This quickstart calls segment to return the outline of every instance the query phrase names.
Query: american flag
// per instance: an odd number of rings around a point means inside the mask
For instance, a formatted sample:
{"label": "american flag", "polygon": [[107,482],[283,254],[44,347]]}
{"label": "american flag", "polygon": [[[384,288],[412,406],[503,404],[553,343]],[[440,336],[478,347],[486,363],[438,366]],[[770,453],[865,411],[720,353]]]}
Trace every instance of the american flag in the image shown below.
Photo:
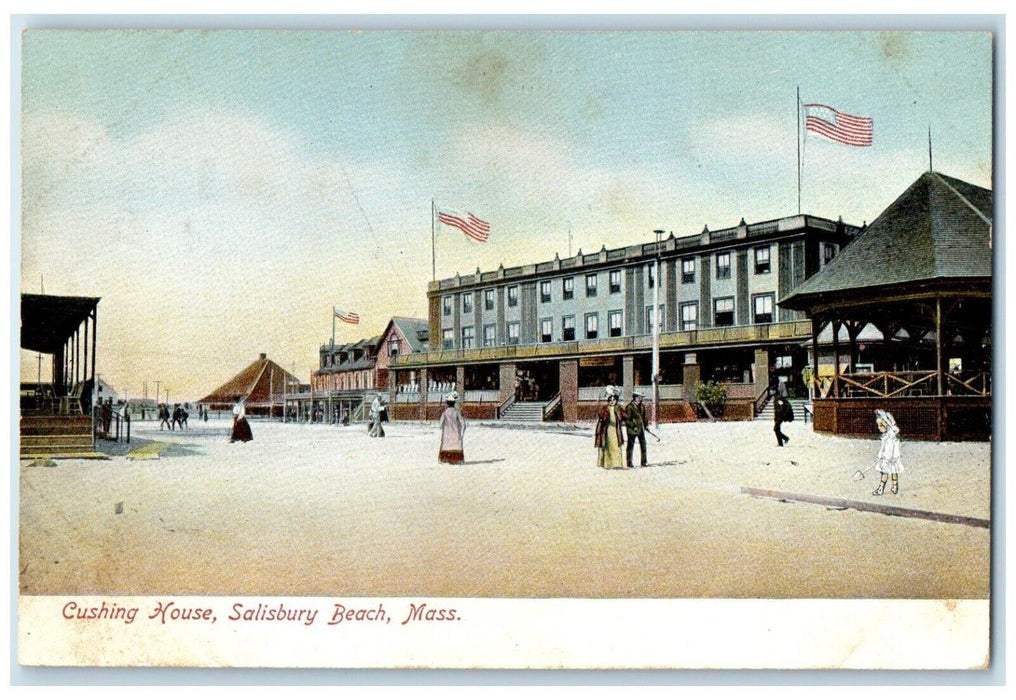
{"label": "american flag", "polygon": [[437,213],[438,220],[442,223],[459,229],[468,237],[479,242],[487,242],[490,232],[490,224],[479,219],[469,212],[463,212],[451,209],[439,209]]}
{"label": "american flag", "polygon": [[342,321],[351,324],[358,324],[360,320],[359,316],[356,312],[348,311],[333,307],[334,315]]}
{"label": "american flag", "polygon": [[805,122],[806,131],[811,131],[829,139],[845,145],[866,147],[872,145],[873,120],[869,117],[860,117],[846,114],[824,104],[805,104],[806,115]]}

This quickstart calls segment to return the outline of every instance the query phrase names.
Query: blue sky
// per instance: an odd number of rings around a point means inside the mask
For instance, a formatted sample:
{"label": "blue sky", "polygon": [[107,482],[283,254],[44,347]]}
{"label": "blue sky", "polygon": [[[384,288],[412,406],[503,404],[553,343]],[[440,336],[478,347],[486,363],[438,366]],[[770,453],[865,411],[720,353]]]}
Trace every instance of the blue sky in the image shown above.
{"label": "blue sky", "polygon": [[[978,32],[790,32],[60,31],[31,30],[23,36],[21,290],[35,292],[44,279],[47,293],[101,296],[99,371],[117,388],[135,395],[158,378],[180,399],[198,399],[264,351],[306,379],[330,330],[332,304],[359,311],[363,323],[341,328],[340,341],[378,334],[392,315],[426,315],[425,289],[431,274],[431,202],[472,211],[492,224],[491,241],[479,245],[450,229],[438,230],[437,277],[565,256],[571,232],[573,253],[649,240],[655,227],[683,235],[797,213],[795,95],[875,120],[872,148],[850,148],[809,136],[804,143],[802,210],[855,223],[871,220],[928,167],[927,128],[933,130],[935,170],[987,187],[991,187],[992,37]],[[34,357],[22,360],[34,377]]]}

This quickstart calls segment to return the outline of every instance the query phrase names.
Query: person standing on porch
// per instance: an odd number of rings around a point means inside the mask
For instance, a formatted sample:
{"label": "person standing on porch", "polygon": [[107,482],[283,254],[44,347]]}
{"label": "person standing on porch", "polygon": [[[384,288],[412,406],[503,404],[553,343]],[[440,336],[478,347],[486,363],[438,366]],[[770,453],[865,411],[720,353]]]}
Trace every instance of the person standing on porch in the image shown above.
{"label": "person standing on porch", "polygon": [[460,464],[464,461],[463,440],[466,426],[465,421],[461,413],[455,406],[459,398],[457,392],[453,391],[445,397],[446,407],[439,420],[439,425],[441,432],[441,438],[438,458],[440,463]]}
{"label": "person standing on porch", "polygon": [[899,475],[902,471],[900,431],[893,416],[889,412],[882,410],[876,410],[876,423],[881,435],[881,443],[874,468],[880,473],[880,482],[877,488],[873,491],[873,495],[883,495],[889,476],[892,480],[891,492],[897,495],[899,491]]}
{"label": "person standing on porch", "polygon": [[597,466],[606,469],[621,469],[625,468],[621,447],[624,443],[622,431],[622,425],[624,421],[623,411],[618,405],[618,394],[616,389],[611,386],[607,388],[607,403],[600,411],[594,434],[594,444],[598,451],[597,456]]}

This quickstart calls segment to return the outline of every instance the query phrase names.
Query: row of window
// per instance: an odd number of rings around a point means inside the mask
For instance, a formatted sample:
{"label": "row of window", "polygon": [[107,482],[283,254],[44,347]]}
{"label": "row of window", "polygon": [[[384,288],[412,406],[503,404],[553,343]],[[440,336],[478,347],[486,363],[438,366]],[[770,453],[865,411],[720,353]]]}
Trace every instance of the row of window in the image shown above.
{"label": "row of window", "polygon": [[[771,270],[770,247],[754,248],[754,269],[756,275],[769,274]],[[723,252],[715,254],[716,270],[716,279],[731,279],[731,252]],[[681,280],[683,284],[695,283],[696,269],[696,258],[684,258],[681,262]],[[598,273],[590,273],[585,276],[585,297],[596,297],[598,293]],[[621,270],[611,270],[608,274],[608,288],[610,294],[621,293]],[[540,303],[550,303],[552,294],[552,280],[542,280],[539,284]],[[563,300],[574,299],[574,276],[561,279]],[[484,289],[483,294],[484,310],[491,311],[495,309],[495,289]],[[519,289],[517,285],[507,286],[507,306],[512,307],[517,306]],[[462,311],[467,314],[473,312],[473,294],[463,294],[462,299]],[[452,315],[452,296],[444,296],[443,301],[443,315]],[[655,263],[647,266],[649,288],[655,287]],[[827,261],[832,258],[828,254],[833,248],[827,247]]]}
{"label": "row of window", "polygon": [[[752,296],[754,324],[772,323],[774,319],[774,294],[769,293]],[[713,326],[734,326],[734,297],[720,297],[713,300]],[[680,331],[692,331],[697,329],[699,304],[695,302],[680,303],[679,321]],[[623,316],[621,310],[607,311],[607,337],[620,337],[623,333]],[[595,339],[599,337],[599,313],[591,312],[584,315],[584,339]],[[561,318],[561,341],[572,341],[576,339],[575,315],[566,315]],[[473,325],[461,328],[460,349],[470,349],[475,347],[475,333]],[[539,342],[553,342],[553,318],[540,319],[540,333]],[[520,321],[511,321],[506,324],[508,345],[518,345],[520,336]],[[496,324],[483,325],[483,348],[496,346]],[[454,329],[443,329],[443,349],[454,349]],[[654,325],[652,305],[645,308],[647,333],[653,333]],[[658,311],[660,319],[664,318],[664,305],[661,304]],[[661,323],[661,331],[666,331],[666,323]]]}

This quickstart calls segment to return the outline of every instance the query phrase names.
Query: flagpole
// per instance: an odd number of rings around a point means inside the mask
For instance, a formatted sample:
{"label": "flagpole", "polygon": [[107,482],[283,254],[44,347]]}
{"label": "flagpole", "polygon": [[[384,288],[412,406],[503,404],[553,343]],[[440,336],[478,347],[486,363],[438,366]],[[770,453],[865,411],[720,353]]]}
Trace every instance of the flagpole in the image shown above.
{"label": "flagpole", "polygon": [[332,324],[333,325],[332,332],[332,336],[331,345],[333,349],[335,345],[336,327],[335,321],[336,315],[336,311],[333,305]]}
{"label": "flagpole", "polygon": [[797,114],[797,165],[798,187],[798,214],[802,213],[801,212],[801,132],[800,128],[801,124],[801,118],[800,109],[801,105],[800,96],[800,89],[798,85],[797,90],[797,98],[796,102]]}
{"label": "flagpole", "polygon": [[928,141],[929,163],[929,172],[934,172],[933,168],[932,149],[932,143],[931,128],[929,123],[928,132]]}
{"label": "flagpole", "polygon": [[432,199],[432,210],[431,214],[432,224],[432,281],[436,281],[436,236],[435,229],[436,231],[435,216],[435,205],[433,197]]}

